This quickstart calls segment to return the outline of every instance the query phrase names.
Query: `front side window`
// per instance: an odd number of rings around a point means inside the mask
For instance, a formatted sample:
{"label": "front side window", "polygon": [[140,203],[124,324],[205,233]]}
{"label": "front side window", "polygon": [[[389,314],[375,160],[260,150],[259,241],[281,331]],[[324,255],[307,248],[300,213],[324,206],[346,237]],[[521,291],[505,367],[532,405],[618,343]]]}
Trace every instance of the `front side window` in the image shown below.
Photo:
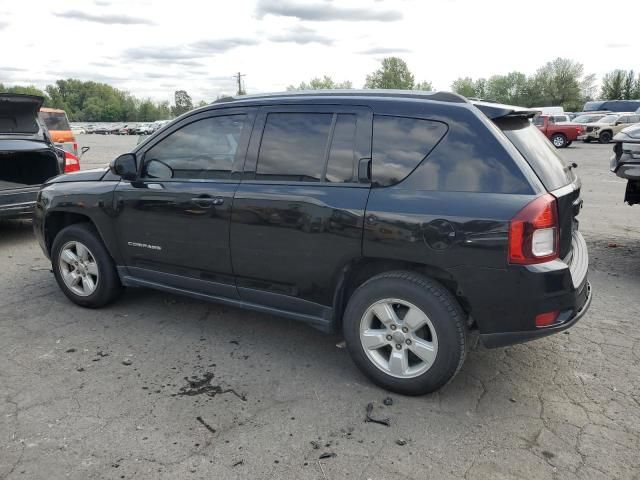
{"label": "front side window", "polygon": [[240,115],[217,116],[196,121],[187,125],[172,133],[145,153],[145,167],[143,171],[143,178],[162,179],[224,179],[229,178],[247,115]]}
{"label": "front side window", "polygon": [[373,126],[373,148],[372,171],[373,182],[378,185],[385,186],[397,183],[407,177],[428,154],[446,133],[447,127],[444,123],[433,121],[401,117],[375,115]]}

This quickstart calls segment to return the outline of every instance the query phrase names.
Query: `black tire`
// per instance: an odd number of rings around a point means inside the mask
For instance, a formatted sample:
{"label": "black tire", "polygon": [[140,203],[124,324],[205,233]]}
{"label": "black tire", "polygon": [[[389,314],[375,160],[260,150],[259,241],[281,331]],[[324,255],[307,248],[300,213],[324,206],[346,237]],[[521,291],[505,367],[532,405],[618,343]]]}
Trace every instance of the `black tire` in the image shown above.
{"label": "black tire", "polygon": [[[89,308],[99,308],[115,300],[121,292],[122,288],[113,260],[103,243],[98,233],[92,225],[87,223],[78,223],[66,227],[59,232],[54,239],[51,251],[52,268],[57,282],[62,291],[70,300],[78,305]],[[98,275],[94,291],[86,296],[80,296],[70,289],[64,281],[60,259],[61,251],[69,242],[79,242],[88,248],[97,265]]]}
{"label": "black tire", "polygon": [[557,133],[553,135],[552,134],[551,140],[552,144],[557,148],[565,148],[567,145],[567,139],[565,135],[563,134]]}
{"label": "black tire", "polygon": [[612,133],[608,131],[603,131],[605,132],[601,132],[598,139],[600,144],[607,144],[611,141],[612,137]]}
{"label": "black tire", "polygon": [[583,143],[591,143],[592,139],[591,138],[587,138],[583,140]]}
{"label": "black tire", "polygon": [[[436,391],[450,381],[460,369],[465,359],[467,348],[467,335],[464,312],[452,294],[437,282],[422,275],[408,271],[393,271],[374,276],[358,288],[350,298],[343,317],[343,332],[350,355],[360,370],[376,384],[388,390],[407,395],[420,395]],[[427,315],[437,335],[437,351],[434,361],[425,372],[412,378],[399,378],[384,372],[367,355],[360,339],[360,325],[365,313],[374,303],[387,298],[399,299],[415,305]]]}

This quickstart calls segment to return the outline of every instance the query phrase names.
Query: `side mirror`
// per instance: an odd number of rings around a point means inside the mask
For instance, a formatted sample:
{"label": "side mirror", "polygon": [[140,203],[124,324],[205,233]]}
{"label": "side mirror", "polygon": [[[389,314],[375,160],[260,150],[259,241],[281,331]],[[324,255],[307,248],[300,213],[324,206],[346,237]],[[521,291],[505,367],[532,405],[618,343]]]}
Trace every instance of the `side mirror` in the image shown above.
{"label": "side mirror", "polygon": [[618,122],[615,122],[616,127],[617,126],[622,124],[622,122],[620,121],[616,121]]}
{"label": "side mirror", "polygon": [[144,177],[149,178],[161,180],[165,180],[173,178],[174,173],[172,168],[164,162],[154,159],[145,162],[144,171]]}
{"label": "side mirror", "polygon": [[136,157],[133,153],[129,153],[121,155],[111,162],[110,166],[110,170],[115,174],[121,177],[122,179],[132,181],[136,179],[137,175],[137,164]]}

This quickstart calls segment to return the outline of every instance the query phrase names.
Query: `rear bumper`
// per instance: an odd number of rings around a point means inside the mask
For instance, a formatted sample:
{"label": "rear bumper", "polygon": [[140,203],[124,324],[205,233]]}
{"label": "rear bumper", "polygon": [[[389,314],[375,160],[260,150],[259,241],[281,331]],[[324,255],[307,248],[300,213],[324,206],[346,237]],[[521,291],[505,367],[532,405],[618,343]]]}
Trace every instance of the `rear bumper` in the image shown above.
{"label": "rear bumper", "polygon": [[0,218],[18,218],[31,217],[35,204],[39,186],[35,186],[13,190],[4,190],[0,191]]}
{"label": "rear bumper", "polygon": [[576,311],[566,311],[560,314],[561,321],[551,326],[528,331],[506,332],[502,333],[480,334],[480,339],[487,348],[496,348],[525,342],[541,338],[566,330],[576,324],[584,315],[590,306],[592,298],[591,284],[587,281],[584,286],[582,291],[576,295],[577,304],[582,306],[577,307]]}
{"label": "rear bumper", "polygon": [[[588,279],[588,249],[583,237],[577,230],[572,235],[572,247],[570,252],[565,258],[530,266],[510,266],[505,269],[484,269],[477,271],[466,269],[456,272],[458,287],[479,330],[481,340],[489,348],[499,347],[540,338],[567,329],[577,322],[589,308],[591,297],[591,289]],[[536,327],[536,316],[550,312],[559,312],[555,322],[547,327]]]}

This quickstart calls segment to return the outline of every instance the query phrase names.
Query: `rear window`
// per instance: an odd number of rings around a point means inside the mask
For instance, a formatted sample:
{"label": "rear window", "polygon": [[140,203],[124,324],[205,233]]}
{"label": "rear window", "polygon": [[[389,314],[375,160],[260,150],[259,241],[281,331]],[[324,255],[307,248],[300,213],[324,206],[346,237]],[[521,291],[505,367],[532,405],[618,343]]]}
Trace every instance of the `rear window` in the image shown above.
{"label": "rear window", "polygon": [[372,179],[375,184],[384,186],[392,185],[401,181],[408,176],[427,155],[446,133],[447,129],[445,124],[433,121],[401,117],[375,115],[373,126],[373,142]]}
{"label": "rear window", "polygon": [[42,120],[45,124],[48,130],[53,131],[66,131],[70,130],[70,126],[67,119],[66,114],[61,112],[40,112],[39,115]]}
{"label": "rear window", "polygon": [[526,119],[510,118],[496,120],[495,122],[528,162],[547,190],[551,191],[562,187],[572,182],[574,178],[572,171],[559,156],[556,150],[543,134]]}

